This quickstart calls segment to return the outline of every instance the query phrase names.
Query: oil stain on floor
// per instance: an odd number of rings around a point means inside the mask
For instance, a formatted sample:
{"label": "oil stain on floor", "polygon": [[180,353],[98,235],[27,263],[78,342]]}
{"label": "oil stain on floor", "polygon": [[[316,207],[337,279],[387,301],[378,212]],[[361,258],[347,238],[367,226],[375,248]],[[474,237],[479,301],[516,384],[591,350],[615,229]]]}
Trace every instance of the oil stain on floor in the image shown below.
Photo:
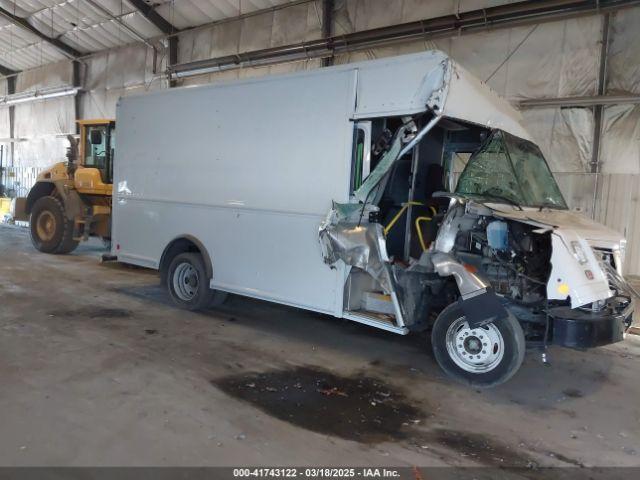
{"label": "oil stain on floor", "polygon": [[299,427],[319,433],[368,444],[400,440],[421,449],[427,448],[448,456],[454,461],[471,462],[486,466],[502,468],[507,467],[524,469],[527,473],[537,469],[539,465],[528,453],[513,445],[507,445],[495,438],[477,433],[432,427],[424,424],[424,419],[430,416],[425,408],[413,403],[400,391],[379,379],[362,375],[340,376],[317,367],[295,367],[291,369],[242,373],[211,380],[212,385],[233,397],[248,403],[269,415]]}
{"label": "oil stain on floor", "polygon": [[229,395],[249,403],[270,415],[300,427],[320,433],[365,443],[374,443],[405,438],[410,434],[412,426],[424,418],[424,412],[410,403],[404,395],[377,379],[365,376],[342,377],[317,368],[298,367],[288,370],[279,370],[261,373],[245,373],[212,380],[212,384]]}
{"label": "oil stain on floor", "polygon": [[475,462],[486,466],[533,469],[537,468],[538,464],[528,455],[517,448],[503,444],[482,434],[445,429],[435,429],[425,436],[424,440],[429,443],[445,447],[454,452],[461,458],[467,458]]}

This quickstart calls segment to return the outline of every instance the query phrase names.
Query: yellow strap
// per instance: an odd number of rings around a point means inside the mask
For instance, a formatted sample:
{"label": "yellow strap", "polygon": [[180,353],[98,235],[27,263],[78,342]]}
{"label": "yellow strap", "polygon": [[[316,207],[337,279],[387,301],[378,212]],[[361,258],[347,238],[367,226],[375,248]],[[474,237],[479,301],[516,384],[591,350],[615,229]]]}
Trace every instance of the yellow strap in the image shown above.
{"label": "yellow strap", "polygon": [[420,202],[413,201],[407,202],[402,204],[402,207],[396,215],[392,219],[389,223],[384,229],[385,237],[388,233],[397,222],[405,211],[407,210],[409,206],[419,206],[424,205]]}
{"label": "yellow strap", "polygon": [[[426,252],[428,245],[426,245],[424,239],[420,225],[421,222],[431,221],[433,217],[422,216],[417,218],[415,222],[415,227],[422,250]],[[437,210],[433,206],[429,206],[433,216],[437,215]]]}

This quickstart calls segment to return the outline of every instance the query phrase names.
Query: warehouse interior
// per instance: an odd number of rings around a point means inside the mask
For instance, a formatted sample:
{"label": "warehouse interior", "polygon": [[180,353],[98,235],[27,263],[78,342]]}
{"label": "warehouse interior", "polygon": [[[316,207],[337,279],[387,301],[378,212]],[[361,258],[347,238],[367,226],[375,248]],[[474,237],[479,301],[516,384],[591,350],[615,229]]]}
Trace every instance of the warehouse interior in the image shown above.
{"label": "warehouse interior", "polygon": [[[573,469],[640,466],[640,382],[640,337],[628,334],[622,342],[585,352],[551,348],[547,353],[528,351],[521,371],[508,383],[487,391],[459,385],[443,377],[422,338],[398,337],[315,313],[234,295],[223,306],[198,313],[175,310],[161,294],[156,272],[98,260],[106,250],[98,239],[83,243],[71,255],[46,255],[33,250],[26,225],[11,220],[12,199],[27,196],[42,171],[67,158],[70,137],[80,133],[80,120],[115,119],[121,97],[316,69],[433,50],[444,52],[521,112],[523,124],[542,151],[570,209],[621,233],[627,240],[623,275],[634,285],[640,273],[640,2],[635,0],[43,0],[0,0],[0,203],[7,225],[0,225],[0,415],[0,466],[372,466],[466,466]],[[330,375],[335,388],[298,416],[285,410],[291,398],[278,405],[262,400],[251,390],[278,389],[292,379],[315,392],[318,378]],[[368,406],[390,395],[397,401],[384,418],[365,418]],[[353,381],[358,395],[340,397]],[[366,428],[344,426],[361,419]]]}

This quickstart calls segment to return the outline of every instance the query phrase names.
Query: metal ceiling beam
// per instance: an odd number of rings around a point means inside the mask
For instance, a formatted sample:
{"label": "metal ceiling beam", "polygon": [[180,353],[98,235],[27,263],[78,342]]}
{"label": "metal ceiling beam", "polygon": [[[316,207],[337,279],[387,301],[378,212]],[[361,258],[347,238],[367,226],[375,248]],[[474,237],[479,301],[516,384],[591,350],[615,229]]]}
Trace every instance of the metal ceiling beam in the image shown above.
{"label": "metal ceiling beam", "polygon": [[29,23],[25,18],[15,15],[4,8],[0,7],[0,15],[8,20],[15,25],[28,31],[53,46],[71,59],[79,58],[83,53],[68,45],[57,38],[51,37],[45,34]]}
{"label": "metal ceiling beam", "polygon": [[16,75],[19,72],[3,65],[0,65],[0,75],[5,76],[3,77],[8,77]]}
{"label": "metal ceiling beam", "polygon": [[119,24],[121,28],[127,32],[128,34],[137,39],[151,48],[155,47],[142,35],[126,23],[119,17],[113,14],[105,7],[93,0],[84,0],[85,2],[103,15]]}
{"label": "metal ceiling beam", "polygon": [[258,66],[316,58],[329,58],[335,53],[344,53],[402,42],[442,38],[486,31],[560,20],[580,16],[597,14],[632,6],[640,5],[640,0],[529,0],[489,8],[481,9],[396,25],[335,36],[296,44],[253,51],[171,66],[169,70],[172,78],[175,78],[249,66]]}
{"label": "metal ceiling beam", "polygon": [[169,35],[180,31],[176,28],[156,11],[154,7],[143,0],[127,0],[141,15],[166,35]]}
{"label": "metal ceiling beam", "polygon": [[[333,37],[334,30],[333,26],[334,18],[334,0],[323,0],[322,5],[322,37],[328,39]],[[333,56],[322,59],[322,66],[328,66],[333,65],[334,61]],[[331,49],[331,45],[329,43],[328,48]]]}

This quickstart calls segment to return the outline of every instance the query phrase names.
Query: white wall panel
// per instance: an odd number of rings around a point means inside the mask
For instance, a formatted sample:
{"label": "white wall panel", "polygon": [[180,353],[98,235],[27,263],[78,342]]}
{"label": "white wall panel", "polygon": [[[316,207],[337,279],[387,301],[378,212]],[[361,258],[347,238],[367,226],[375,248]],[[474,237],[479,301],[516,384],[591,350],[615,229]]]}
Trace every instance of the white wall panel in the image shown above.
{"label": "white wall panel", "polygon": [[[151,91],[168,86],[166,80],[161,78],[164,68],[164,60],[160,52],[155,57],[153,49],[143,45],[131,45],[93,56],[86,60],[84,87],[86,92],[81,95],[81,116],[86,119],[95,118],[115,118],[115,108],[118,99],[133,92],[138,92],[142,90]],[[154,61],[157,65],[154,73]]]}
{"label": "white wall panel", "polygon": [[625,262],[625,273],[636,275],[640,275],[640,225],[640,209],[638,204],[640,196],[640,175],[616,174],[605,174],[598,177],[598,199],[595,219],[624,234],[627,238],[627,254]]}
{"label": "white wall panel", "polygon": [[[186,62],[206,59],[211,57],[212,43],[212,33],[210,29],[200,29],[182,34],[181,33],[178,45],[178,57],[181,62]],[[220,53],[222,56],[231,52]],[[237,47],[237,40],[235,43]]]}
{"label": "white wall panel", "polygon": [[240,35],[242,28],[242,22],[231,22],[219,25],[211,29],[204,31],[210,33],[212,39],[211,44],[210,56],[215,57],[238,53],[240,39]]}
{"label": "white wall panel", "polygon": [[[482,80],[489,79],[488,84],[500,94],[512,100],[531,98],[552,98],[566,96],[595,94],[597,84],[599,41],[602,21],[599,15],[543,24],[539,25],[533,32],[530,26],[484,32],[436,40],[432,42],[416,41],[389,47],[376,48],[365,51],[339,55],[338,63],[416,52],[435,47],[446,52]],[[517,49],[517,53],[501,66],[510,53]],[[518,46],[528,36],[526,40]]]}
{"label": "white wall panel", "polygon": [[593,219],[593,196],[596,180],[596,175],[588,173],[555,173],[554,175],[564,197],[570,209],[581,213]]}
{"label": "white wall panel", "polygon": [[22,72],[17,76],[16,87],[16,92],[30,91],[50,87],[55,87],[65,85],[71,85],[73,73],[71,61],[62,61]]}
{"label": "white wall panel", "polygon": [[395,0],[391,1],[383,0],[336,0],[336,13],[337,21],[336,32],[341,33],[347,33],[372,28],[382,27],[400,23],[431,18],[512,3],[520,0]]}
{"label": "white wall panel", "polygon": [[583,108],[537,108],[523,111],[524,123],[541,148],[553,171],[566,173],[571,172],[589,172],[592,155],[593,117],[591,109]]}
{"label": "white wall panel", "polygon": [[[301,42],[320,37],[322,12],[320,1],[297,5],[250,17],[234,22],[228,22],[181,34],[179,44],[179,59],[181,63],[234,54],[246,51],[266,48]],[[263,67],[251,67],[181,79],[180,85],[185,86],[206,84],[212,82],[267,75],[275,73],[284,73],[318,67],[322,64],[319,60],[308,60]]]}
{"label": "white wall panel", "polygon": [[608,91],[618,93],[640,93],[640,27],[640,8],[624,9],[612,15],[611,24],[611,40],[609,46],[607,69],[608,73],[608,82],[607,87]]}
{"label": "white wall panel", "polygon": [[322,12],[320,1],[297,5],[248,17],[237,21],[221,23],[207,28],[202,28],[180,34],[179,49],[179,62],[184,63],[199,60],[289,44],[302,42],[320,37]]}
{"label": "white wall panel", "polygon": [[[15,166],[24,167],[44,167],[63,160],[65,156],[67,143],[65,138],[66,134],[75,132],[75,106],[73,96],[68,96],[19,104],[15,106],[15,116],[14,137],[20,140],[14,143],[14,154],[13,161]],[[64,61],[47,65],[20,73],[16,79],[16,92],[23,92],[33,91],[51,87],[68,86],[72,85],[73,70],[71,62]],[[5,112],[8,117],[8,108],[1,108]],[[3,137],[10,136],[8,132]],[[8,131],[8,120],[6,125]]]}
{"label": "white wall panel", "polygon": [[21,166],[45,167],[64,159],[68,143],[65,138],[66,134],[75,132],[75,110],[73,97],[63,97],[16,105],[15,108],[15,137],[22,140],[15,143],[14,160],[14,165]]}
{"label": "white wall panel", "polygon": [[602,171],[606,173],[640,174],[640,105],[618,105],[605,107],[603,118],[603,132],[601,155],[602,163]]}
{"label": "white wall panel", "polygon": [[275,11],[273,15],[272,31],[270,44],[272,47],[296,43],[321,37],[321,28],[322,8],[317,4],[303,4]]}

